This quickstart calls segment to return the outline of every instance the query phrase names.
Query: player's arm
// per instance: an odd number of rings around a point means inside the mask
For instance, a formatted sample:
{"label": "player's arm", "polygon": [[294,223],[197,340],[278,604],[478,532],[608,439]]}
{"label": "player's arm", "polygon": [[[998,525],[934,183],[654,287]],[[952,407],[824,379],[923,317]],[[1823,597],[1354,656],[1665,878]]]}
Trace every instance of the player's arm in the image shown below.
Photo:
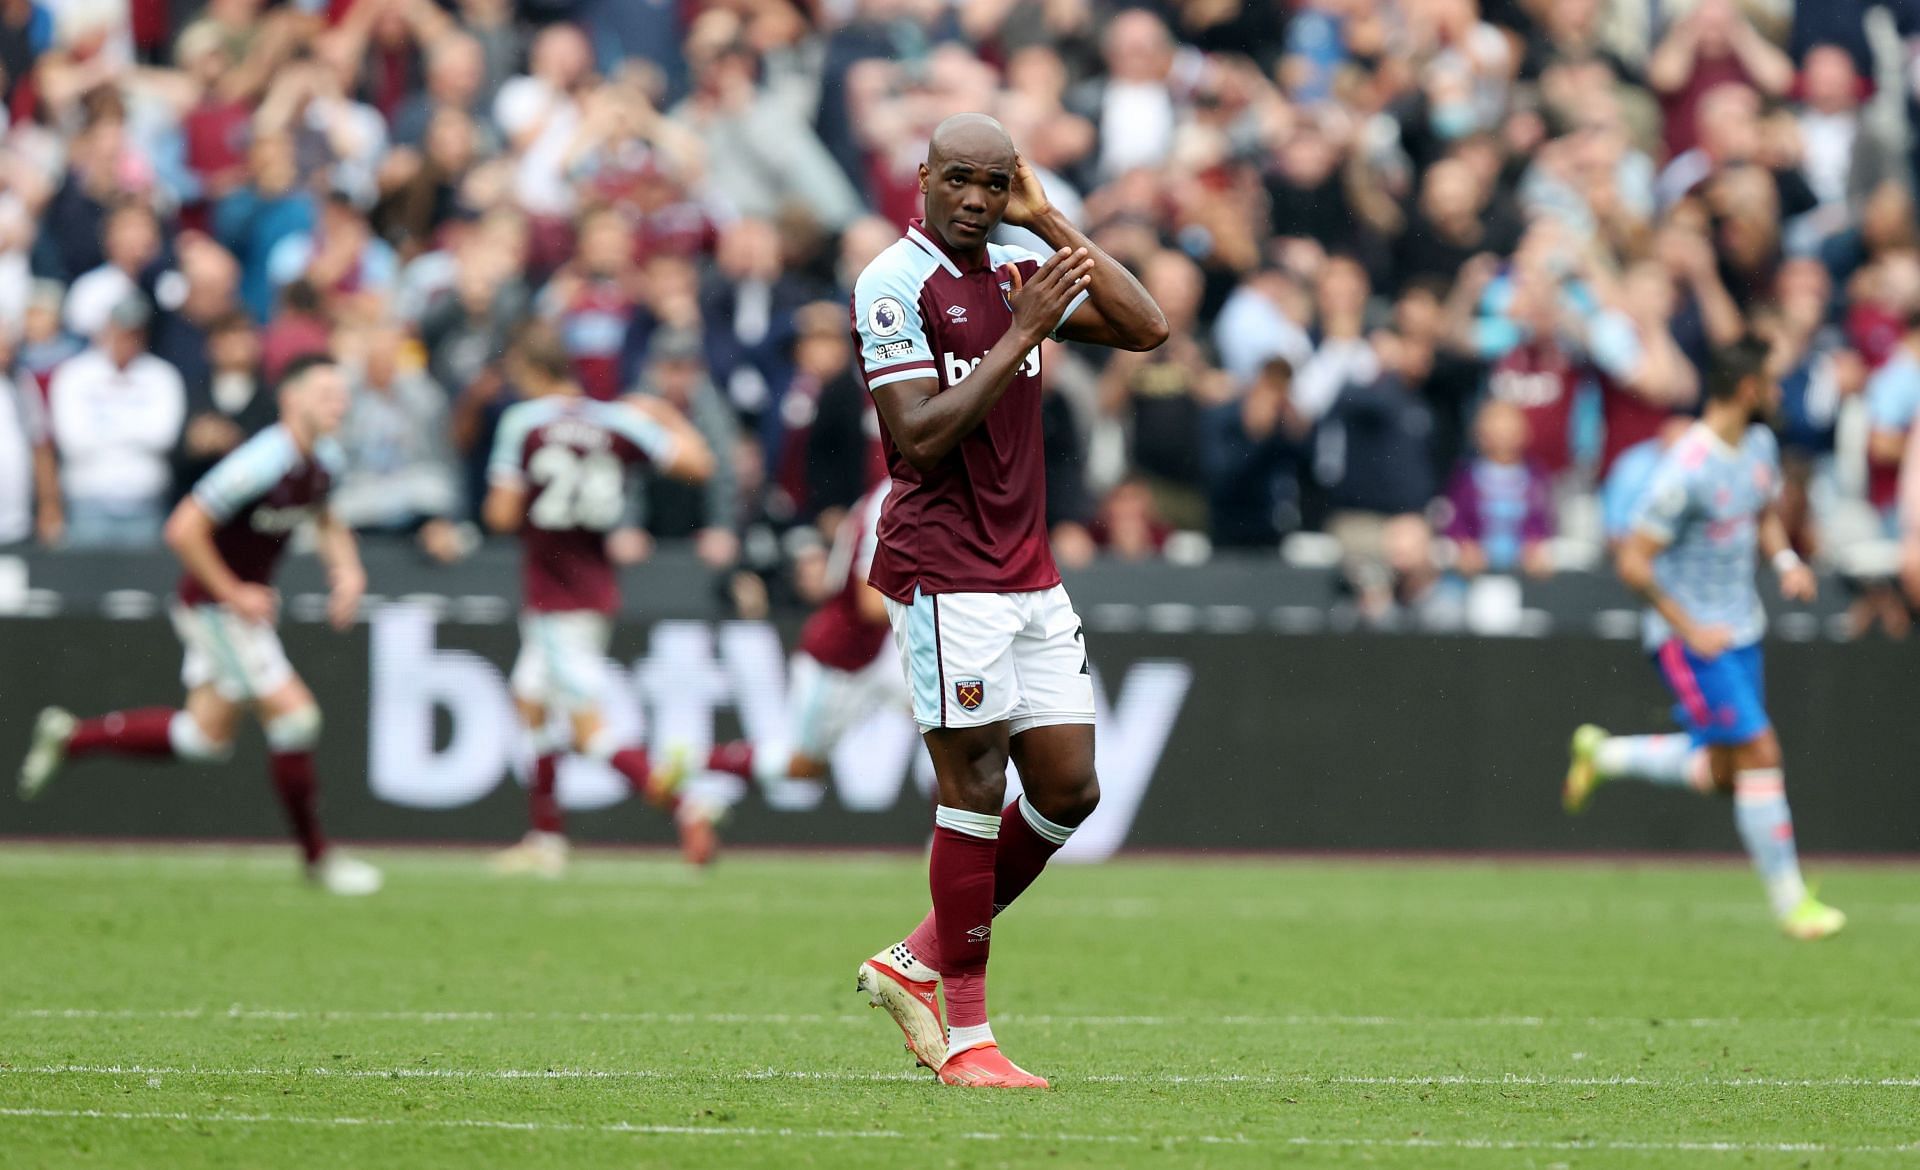
{"label": "player's arm", "polygon": [[219,521],[197,494],[191,494],[181,501],[169,518],[164,530],[164,540],[186,569],[218,602],[248,621],[272,623],[277,609],[277,597],[270,587],[241,580],[224,560],[215,544],[214,535]]}
{"label": "player's arm", "polygon": [[665,431],[672,442],[654,461],[661,473],[675,479],[694,484],[704,483],[711,478],[716,468],[715,456],[704,436],[688,418],[669,403],[655,396],[635,393],[622,400]]}
{"label": "player's arm", "polygon": [[1686,611],[1659,586],[1654,569],[1655,559],[1668,542],[1643,528],[1635,528],[1622,542],[1616,555],[1616,569],[1623,583],[1646,601],[1688,647],[1704,659],[1714,657],[1731,647],[1731,634],[1725,627],[1696,625]]}
{"label": "player's arm", "polygon": [[328,572],[330,591],[328,606],[329,621],[336,630],[345,630],[352,625],[365,592],[367,581],[354,533],[349,526],[341,522],[330,508],[321,513],[316,525],[316,552]]}
{"label": "player's arm", "polygon": [[1788,600],[1809,602],[1817,598],[1817,577],[1793,548],[1790,536],[1776,504],[1769,504],[1759,517],[1758,541],[1761,552],[1776,573],[1781,593]]}
{"label": "player's arm", "polygon": [[489,530],[505,534],[518,531],[525,519],[527,504],[525,485],[519,459],[529,430],[524,404],[516,404],[503,412],[497,424],[487,466],[488,489],[481,508],[481,518]]}
{"label": "player's arm", "polygon": [[1060,250],[1031,279],[1024,281],[1013,267],[1010,298],[1014,322],[968,375],[943,392],[936,377],[869,380],[877,408],[898,451],[916,468],[924,472],[938,465],[984,418],[1010,387],[1030,351],[1054,330],[1066,308],[1086,286],[1095,261],[1085,250]]}
{"label": "player's arm", "polygon": [[1133,351],[1152,350],[1167,341],[1170,327],[1162,311],[1135,277],[1051,205],[1038,178],[1023,158],[1017,158],[1011,196],[1003,219],[1008,223],[1027,228],[1057,250],[1084,251],[1093,260],[1087,300],[1072,312],[1054,333],[1058,338]]}

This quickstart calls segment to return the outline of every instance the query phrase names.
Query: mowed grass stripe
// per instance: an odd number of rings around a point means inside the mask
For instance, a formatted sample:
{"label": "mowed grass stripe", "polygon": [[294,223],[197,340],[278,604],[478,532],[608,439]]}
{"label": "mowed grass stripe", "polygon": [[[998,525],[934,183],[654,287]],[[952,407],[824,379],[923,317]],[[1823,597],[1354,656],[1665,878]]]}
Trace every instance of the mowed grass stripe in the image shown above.
{"label": "mowed grass stripe", "polygon": [[[1130,1145],[1195,1144],[1208,1145],[1506,1151],[1599,1151],[1750,1154],[1755,1153],[1825,1153],[1892,1154],[1920,1152],[1920,1143],[1888,1144],[1734,1140],[1503,1139],[1482,1137],[1321,1137],[1296,1135],[1160,1133],[1139,1134],[965,1130],[940,1134],[945,1141]],[[327,1117],[255,1113],[213,1113],[70,1110],[0,1107],[0,1118],[164,1123],[197,1125],[363,1127],[502,1130],[529,1133],[575,1133],[692,1138],[852,1141],[924,1141],[927,1135],[892,1129],[839,1129],[788,1127],[671,1125],[623,1122],[583,1123],[476,1118]]]}
{"label": "mowed grass stripe", "polygon": [[[155,1066],[138,1064],[85,1065],[66,1064],[14,1067],[0,1065],[0,1077],[122,1076],[245,1079],[289,1078],[395,1080],[525,1080],[806,1081],[858,1083],[933,1082],[930,1072],[906,1073],[763,1069],[480,1069],[404,1066],[389,1068]],[[1486,1074],[1392,1074],[1370,1075],[1295,1073],[1202,1074],[1098,1074],[1054,1077],[1060,1086],[1074,1083],[1164,1086],[1192,1084],[1395,1087],[1500,1086],[1666,1088],[1920,1088],[1920,1077],[1716,1077],[1566,1076],[1509,1072]]]}
{"label": "mowed grass stripe", "polygon": [[[1403,1016],[1320,1014],[1248,1015],[1108,1015],[1060,1013],[996,1013],[994,1019],[1003,1023],[1035,1026],[1180,1028],[1268,1026],[1286,1028],[1343,1027],[1380,1028],[1428,1028],[1441,1027],[1539,1029],[1562,1027],[1675,1027],[1704,1029],[1794,1026],[1823,1028],[1878,1027],[1920,1028],[1920,1017],[1858,1015],[1854,1016],[1714,1017],[1669,1018],[1634,1016]],[[869,1025],[875,1018],[872,1014],[848,1013],[539,1012],[519,1010],[295,1009],[233,1006],[225,1008],[14,1008],[4,1013],[12,1018],[42,1020],[164,1020],[233,1022],[540,1023],[703,1025]]]}

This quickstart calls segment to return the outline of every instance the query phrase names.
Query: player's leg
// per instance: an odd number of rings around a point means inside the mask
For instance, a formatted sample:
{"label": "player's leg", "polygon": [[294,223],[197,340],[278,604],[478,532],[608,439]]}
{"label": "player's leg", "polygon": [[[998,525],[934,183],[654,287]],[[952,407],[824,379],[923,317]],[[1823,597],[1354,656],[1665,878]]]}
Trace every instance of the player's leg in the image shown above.
{"label": "player's leg", "polygon": [[[255,673],[259,696],[256,707],[268,746],[270,776],[291,831],[302,852],[309,877],[332,893],[352,896],[372,894],[382,887],[381,873],[368,863],[342,855],[328,845],[320,821],[317,805],[318,782],[314,758],[323,724],[321,711],[309,688],[279,657],[279,667],[267,667]],[[273,681],[282,669],[285,676]]]}
{"label": "player's leg", "polygon": [[[994,898],[994,869],[1010,746],[1007,720],[1018,700],[1011,645],[1024,622],[1018,597],[992,594],[918,595],[911,606],[889,601],[895,641],[908,676],[914,713],[934,766],[938,796],[929,869],[935,941],[944,969],[936,971],[915,956],[904,941],[862,964],[858,986],[895,1017],[919,1061],[939,1069],[943,1080],[957,1084],[1040,1087],[1046,1082],[1015,1067],[1000,1054],[988,1021],[986,982]],[[932,1002],[934,983],[943,982],[950,1030],[943,1044],[939,1037],[940,1018]]]}
{"label": "player's leg", "polygon": [[1574,733],[1570,748],[1570,761],[1563,787],[1563,804],[1569,813],[1580,813],[1600,783],[1616,780],[1632,780],[1707,794],[1716,788],[1713,753],[1709,750],[1716,719],[1703,694],[1700,675],[1712,667],[1691,655],[1677,638],[1662,644],[1653,661],[1676,701],[1675,716],[1688,732],[1616,736],[1593,724],[1582,725]]}
{"label": "player's leg", "polygon": [[1726,726],[1736,826],[1744,846],[1767,891],[1768,900],[1783,930],[1793,937],[1810,940],[1824,938],[1838,932],[1845,924],[1844,914],[1819,902],[1808,892],[1799,867],[1791,816],[1785,793],[1783,758],[1778,738],[1765,713],[1759,646],[1755,645],[1728,652],[1718,660],[1709,690]]}
{"label": "player's leg", "polygon": [[520,619],[521,646],[509,679],[509,688],[533,757],[528,783],[528,831],[520,841],[496,854],[491,863],[496,872],[511,874],[529,873],[555,878],[565,871],[568,852],[563,819],[556,795],[558,762],[566,740],[549,729],[549,704],[556,690],[551,652],[552,636],[547,624],[553,615],[523,612]]}
{"label": "player's leg", "polygon": [[856,676],[824,667],[807,653],[795,653],[790,661],[787,694],[788,723],[785,740],[756,743],[745,739],[714,745],[707,760],[708,770],[738,776],[754,784],[771,806],[782,808],[808,808],[818,803],[827,771],[826,757],[850,720],[849,705],[860,700],[852,691]]}
{"label": "player's leg", "polygon": [[229,758],[240,698],[247,697],[247,679],[241,660],[229,650],[211,624],[221,618],[218,609],[176,607],[171,618],[184,649],[182,680],[190,698],[184,708],[158,707],[121,710],[82,720],[60,707],[47,707],[38,716],[30,746],[17,780],[22,799],[33,799],[54,778],[64,761],[102,755],[209,763]]}

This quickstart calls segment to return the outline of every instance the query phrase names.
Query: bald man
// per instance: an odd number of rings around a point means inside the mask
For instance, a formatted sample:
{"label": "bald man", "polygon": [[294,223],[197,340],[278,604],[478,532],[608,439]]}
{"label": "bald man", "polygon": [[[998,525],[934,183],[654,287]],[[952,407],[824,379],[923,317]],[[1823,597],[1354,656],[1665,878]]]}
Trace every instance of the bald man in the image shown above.
{"label": "bald man", "polygon": [[[1136,279],[1057,212],[1001,125],[986,116],[963,113],[939,125],[918,174],[927,212],[859,275],[852,307],[862,377],[877,406],[893,484],[881,514],[869,581],[882,594],[939,788],[929,877],[934,908],[908,937],[861,964],[857,985],[898,1022],[915,1057],[950,1085],[1045,1088],[1047,1083],[1002,1056],[987,1019],[986,975],[993,916],[1021,894],[1097,805],[1093,692],[1081,627],[1052,558],[1045,524],[1039,343],[1049,337],[1135,350],[1153,349],[1168,338],[1167,320]],[[1029,229],[1055,251],[1047,257],[988,241],[1002,221]],[[1004,808],[1008,760],[1018,766],[1025,793]],[[942,984],[949,1020],[939,1013]]]}

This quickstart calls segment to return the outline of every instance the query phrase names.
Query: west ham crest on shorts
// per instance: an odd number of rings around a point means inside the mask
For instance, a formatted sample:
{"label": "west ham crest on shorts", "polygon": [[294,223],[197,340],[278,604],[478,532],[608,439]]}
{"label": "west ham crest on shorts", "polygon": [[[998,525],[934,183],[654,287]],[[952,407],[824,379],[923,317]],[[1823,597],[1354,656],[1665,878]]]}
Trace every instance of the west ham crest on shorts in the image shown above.
{"label": "west ham crest on shorts", "polygon": [[984,700],[984,682],[978,679],[956,680],[954,687],[955,699],[964,709],[971,710],[979,708]]}

